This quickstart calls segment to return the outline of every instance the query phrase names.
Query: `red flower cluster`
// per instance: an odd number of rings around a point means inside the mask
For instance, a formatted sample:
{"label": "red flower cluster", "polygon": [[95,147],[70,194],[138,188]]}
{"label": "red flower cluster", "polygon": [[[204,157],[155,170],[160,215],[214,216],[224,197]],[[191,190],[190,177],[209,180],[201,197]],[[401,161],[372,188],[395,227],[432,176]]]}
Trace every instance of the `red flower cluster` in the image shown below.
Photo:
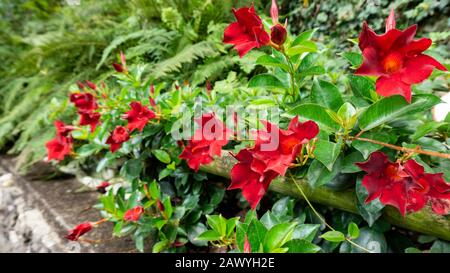
{"label": "red flower cluster", "polygon": [[450,213],[450,185],[444,181],[442,173],[434,174],[424,172],[424,168],[415,161],[411,159],[402,164],[398,162],[392,163],[385,154],[381,152],[374,152],[366,162],[356,163],[361,169],[367,173],[363,178],[362,183],[368,191],[368,196],[365,202],[367,203],[377,198],[384,204],[394,206],[400,211],[403,216],[408,212],[415,212],[420,210],[430,201],[432,209],[436,214],[444,215]]}
{"label": "red flower cluster", "polygon": [[111,152],[113,153],[120,149],[123,143],[129,140],[130,136],[128,131],[125,127],[121,126],[117,126],[108,138],[105,144],[109,144]]}
{"label": "red flower cluster", "polygon": [[73,140],[71,136],[70,137],[70,133],[75,127],[66,125],[61,121],[58,120],[53,123],[56,129],[56,134],[55,138],[46,143],[47,153],[48,160],[55,160],[60,161],[64,159],[66,155],[70,154],[72,150],[72,146]]}
{"label": "red flower cluster", "polygon": [[79,238],[81,236],[93,229],[93,224],[89,222],[85,222],[80,224],[73,229],[69,231],[69,233],[64,237],[72,241],[77,241]]}
{"label": "red flower cluster", "polygon": [[148,120],[156,118],[156,114],[152,111],[146,106],[144,106],[139,102],[131,102],[130,104],[131,110],[130,110],[123,115],[123,118],[128,120],[127,129],[131,132],[135,129],[142,131],[146,124],[147,124]]}
{"label": "red flower cluster", "polygon": [[207,114],[203,114],[201,118],[195,120],[200,127],[194,133],[194,135],[182,152],[179,157],[186,160],[189,167],[197,171],[201,165],[208,164],[212,161],[214,156],[221,156],[222,147],[226,145],[233,134],[231,130],[226,127],[223,123],[215,117],[214,113],[209,113]]}
{"label": "red flower cluster", "polygon": [[223,42],[229,44],[233,44],[241,58],[253,48],[259,48],[262,46],[271,45],[278,49],[284,42],[287,36],[286,27],[278,23],[278,9],[275,0],[272,1],[271,14],[274,25],[271,30],[271,37],[265,30],[261,18],[256,14],[253,4],[250,8],[244,7],[237,10],[235,9],[232,10],[237,20],[231,24],[225,29],[224,34]]}
{"label": "red flower cluster", "polygon": [[123,219],[126,221],[134,222],[138,221],[142,214],[143,214],[144,210],[142,206],[137,206],[133,208],[126,211]]}
{"label": "red flower cluster", "polygon": [[290,123],[287,130],[283,130],[276,126],[268,122],[264,122],[267,130],[257,132],[257,137],[254,147],[241,150],[235,157],[239,162],[232,167],[231,174],[231,184],[228,190],[240,188],[243,194],[253,209],[257,206],[263,196],[266,192],[272,180],[279,175],[284,176],[288,168],[295,159],[299,152],[303,144],[315,137],[318,133],[319,129],[316,123],[312,121],[308,121],[304,123],[299,122],[296,116]]}
{"label": "red flower cluster", "polygon": [[417,25],[414,25],[402,31],[395,28],[395,19],[394,12],[392,11],[386,22],[386,33],[378,35],[364,22],[362,31],[359,37],[359,46],[362,52],[364,61],[360,67],[356,70],[355,74],[360,75],[364,75],[377,76],[376,89],[377,93],[383,96],[391,96],[396,94],[400,94],[409,102],[411,102],[411,85],[422,82],[430,76],[434,68],[445,71],[447,70],[444,66],[433,58],[421,53],[431,46],[433,40],[425,38],[413,40],[416,33]]}
{"label": "red flower cluster", "polygon": [[[98,112],[94,112],[98,109],[98,105],[94,96],[94,95],[88,92],[79,92],[70,94],[70,101],[77,107],[77,111],[80,116],[79,125],[89,125],[91,129],[92,133],[100,122],[100,115]],[[87,81],[87,83],[92,89],[96,88],[95,84],[91,83],[92,82]]]}

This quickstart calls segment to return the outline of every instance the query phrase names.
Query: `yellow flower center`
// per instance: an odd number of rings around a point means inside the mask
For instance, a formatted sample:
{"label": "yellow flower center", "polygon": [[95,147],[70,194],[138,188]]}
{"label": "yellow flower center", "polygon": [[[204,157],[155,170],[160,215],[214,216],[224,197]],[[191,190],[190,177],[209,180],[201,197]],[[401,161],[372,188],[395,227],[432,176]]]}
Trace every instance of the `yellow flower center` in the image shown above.
{"label": "yellow flower center", "polygon": [[402,54],[397,53],[393,52],[395,53],[391,53],[384,58],[382,62],[382,64],[383,68],[386,73],[392,73],[396,72],[402,68],[403,64],[403,59],[401,55]]}

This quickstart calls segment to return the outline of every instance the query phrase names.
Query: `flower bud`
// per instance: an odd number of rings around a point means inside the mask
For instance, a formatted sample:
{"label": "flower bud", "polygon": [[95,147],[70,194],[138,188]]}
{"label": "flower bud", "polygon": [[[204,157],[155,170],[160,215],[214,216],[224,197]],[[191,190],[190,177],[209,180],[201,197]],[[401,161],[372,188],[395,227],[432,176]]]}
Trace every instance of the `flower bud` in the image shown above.
{"label": "flower bud", "polygon": [[271,41],[275,44],[279,46],[283,45],[287,37],[287,32],[286,28],[282,25],[281,24],[277,24],[271,28]]}
{"label": "flower bud", "polygon": [[125,71],[122,65],[121,65],[117,63],[114,63],[112,64],[114,68],[117,72],[122,73]]}

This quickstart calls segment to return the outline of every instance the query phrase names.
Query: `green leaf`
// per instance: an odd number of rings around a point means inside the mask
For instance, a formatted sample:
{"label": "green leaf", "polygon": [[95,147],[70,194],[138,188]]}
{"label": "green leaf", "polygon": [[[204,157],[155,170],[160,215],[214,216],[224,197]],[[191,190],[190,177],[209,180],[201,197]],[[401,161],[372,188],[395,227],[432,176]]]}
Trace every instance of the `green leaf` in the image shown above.
{"label": "green leaf", "polygon": [[268,211],[261,217],[260,222],[268,229],[272,228],[273,226],[280,223],[281,222],[278,216],[274,214],[270,211]]}
{"label": "green leaf", "polygon": [[345,235],[342,233],[338,231],[328,231],[320,236],[320,238],[322,238],[328,241],[333,242],[340,242],[345,241]]}
{"label": "green leaf", "polygon": [[343,160],[341,169],[341,173],[354,173],[359,172],[362,170],[354,163],[366,161],[365,160],[361,153],[362,152],[355,151],[345,156]]}
{"label": "green leaf", "polygon": [[159,199],[161,198],[160,194],[160,190],[157,182],[155,181],[154,181],[150,183],[148,188],[149,190],[150,196],[154,199]]}
{"label": "green leaf", "polygon": [[450,243],[439,240],[438,240],[434,242],[430,250],[431,253],[450,253]]}
{"label": "green leaf", "polygon": [[187,228],[188,238],[191,243],[196,246],[207,246],[207,242],[205,241],[196,240],[196,239],[200,234],[204,233],[207,229],[203,223],[199,222],[197,222],[197,223]]}
{"label": "green leaf", "polygon": [[101,147],[94,143],[89,143],[91,144],[86,144],[80,147],[76,150],[76,153],[78,157],[88,157],[93,154],[99,151]]}
{"label": "green leaf", "polygon": [[[361,153],[365,159],[367,159],[371,153],[380,149],[384,147],[383,146],[378,144],[371,143],[366,141],[354,140],[351,145]],[[390,140],[389,136],[385,133],[380,132],[374,133],[368,132],[370,133],[364,133],[359,137],[375,140],[386,143]]]}
{"label": "green leaf", "polygon": [[252,88],[259,87],[277,88],[286,89],[287,87],[278,78],[271,74],[261,74],[254,76],[248,83],[248,87]]}
{"label": "green leaf", "polygon": [[231,218],[227,220],[226,221],[226,236],[228,237],[233,233],[237,223],[240,217],[233,217],[235,218]]}
{"label": "green leaf", "polygon": [[248,227],[247,232],[247,236],[253,253],[254,252],[258,252],[262,243],[264,242],[264,238],[266,237],[267,231],[266,227],[260,222],[256,219],[252,220]]}
{"label": "green leaf", "polygon": [[173,213],[173,208],[171,202],[171,200],[169,196],[165,196],[167,197],[163,200],[164,210],[164,214],[168,217],[166,218],[171,218],[171,217]]}
{"label": "green leaf", "polygon": [[226,236],[227,226],[226,219],[224,218],[220,215],[206,215],[208,225],[215,231],[222,236]]}
{"label": "green leaf", "polygon": [[351,103],[347,102],[345,102],[339,109],[337,113],[338,117],[344,122],[345,127],[349,130],[353,129],[354,126],[357,120],[357,112],[355,108]]}
{"label": "green leaf", "polygon": [[365,99],[370,101],[371,96],[370,92],[375,89],[375,85],[373,81],[368,78],[363,76],[349,75],[348,77],[351,89],[352,89],[353,94],[357,97],[365,98]]}
{"label": "green leaf", "polygon": [[422,253],[422,251],[414,247],[410,247],[405,249],[405,253]]}
{"label": "green leaf", "polygon": [[162,251],[168,246],[169,242],[168,240],[165,240],[158,242],[153,245],[152,252],[154,253],[158,253]]}
{"label": "green leaf", "polygon": [[288,114],[294,115],[298,115],[300,120],[304,121],[307,120],[312,120],[316,122],[319,126],[320,130],[324,130],[330,132],[334,132],[339,131],[340,125],[333,120],[326,111],[324,107],[317,104],[302,104],[290,110]]}
{"label": "green leaf", "polygon": [[318,139],[315,145],[314,154],[315,158],[321,162],[329,171],[332,171],[334,163],[339,155],[341,150],[341,144],[339,143],[335,143],[324,140]]}
{"label": "green leaf", "polygon": [[353,52],[346,52],[342,54],[343,57],[349,61],[353,68],[357,68],[358,67],[362,64],[363,60],[363,58],[361,54]]}
{"label": "green leaf", "polygon": [[295,227],[298,224],[295,222],[293,223],[284,223],[278,224],[272,227],[267,233],[264,239],[264,253],[269,253],[278,248],[282,247],[286,242],[290,240],[294,231]]}
{"label": "green leaf", "polygon": [[313,160],[309,168],[307,173],[308,181],[309,185],[313,188],[316,188],[320,186],[325,185],[333,179],[338,173],[338,164],[335,164],[332,171],[329,171],[321,162],[317,160]]}
{"label": "green leaf", "polygon": [[292,238],[293,239],[299,239],[304,240],[310,242],[312,242],[318,231],[320,227],[320,224],[301,224],[295,228]]}
{"label": "green leaf", "polygon": [[355,239],[359,237],[360,232],[358,226],[353,222],[351,222],[348,226],[348,235],[353,239]]}
{"label": "green leaf", "polygon": [[444,125],[448,125],[448,123],[443,122],[431,121],[427,121],[422,125],[418,127],[417,128],[417,129],[411,137],[412,141],[415,141],[426,135],[431,132],[436,130],[440,127]]}
{"label": "green leaf", "polygon": [[292,56],[293,56],[307,52],[315,52],[317,51],[317,47],[316,43],[306,40],[308,41],[303,41],[287,49],[287,55]]}
{"label": "green leaf", "polygon": [[143,166],[143,165],[140,159],[130,159],[124,163],[120,171],[120,173],[123,177],[129,181],[131,181],[140,176]]}
{"label": "green leaf", "polygon": [[321,249],[320,247],[308,241],[299,239],[294,239],[289,241],[283,246],[289,248],[288,252],[291,253],[316,253],[320,251]]}
{"label": "green leaf", "polygon": [[211,241],[217,241],[221,239],[221,235],[214,230],[208,230],[204,232],[197,237],[196,240]]}
{"label": "green leaf", "polygon": [[317,31],[317,28],[309,30],[307,30],[298,35],[294,40],[291,45],[291,46],[295,46],[303,42],[311,39],[316,31]]}
{"label": "green leaf", "polygon": [[174,170],[166,169],[168,168],[161,170],[158,176],[158,180],[160,181],[170,175],[173,171]]}
{"label": "green leaf", "polygon": [[361,130],[367,131],[385,123],[391,122],[397,118],[415,113],[424,111],[429,109],[440,102],[440,100],[437,96],[429,94],[425,94],[421,95],[414,95],[410,104],[403,97],[398,95],[387,97],[380,100],[367,108],[365,112],[360,117],[359,122],[359,126]]}
{"label": "green leaf", "polygon": [[333,110],[333,111],[337,111],[342,104],[344,103],[341,94],[336,86],[329,82],[321,80],[315,80],[313,86],[312,85],[311,96],[312,101],[320,105]]}
{"label": "green leaf", "polygon": [[257,64],[265,66],[278,67],[282,69],[287,72],[289,71],[289,69],[288,65],[273,57],[265,54],[265,55],[260,56],[256,61],[256,65]]}
{"label": "green leaf", "polygon": [[171,160],[170,156],[166,151],[158,149],[157,150],[153,150],[152,152],[158,160],[166,164],[168,164],[172,161]]}
{"label": "green leaf", "polygon": [[319,65],[315,65],[317,66],[312,66],[308,68],[301,70],[302,71],[298,74],[303,77],[307,76],[320,75],[327,73],[324,67]]}

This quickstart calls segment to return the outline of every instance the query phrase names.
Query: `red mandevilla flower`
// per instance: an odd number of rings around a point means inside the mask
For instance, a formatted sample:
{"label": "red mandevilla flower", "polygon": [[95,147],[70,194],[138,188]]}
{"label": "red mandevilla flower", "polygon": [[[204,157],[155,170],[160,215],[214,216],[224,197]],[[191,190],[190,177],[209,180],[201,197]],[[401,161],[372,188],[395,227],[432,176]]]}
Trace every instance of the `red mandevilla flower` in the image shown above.
{"label": "red mandevilla flower", "polygon": [[404,164],[404,171],[409,174],[412,179],[415,183],[410,187],[408,194],[411,200],[408,209],[412,211],[417,211],[424,207],[427,203],[431,203],[432,210],[437,214],[442,215],[450,214],[450,184],[445,182],[442,173],[433,174],[424,172],[424,167],[420,165],[415,161],[411,159]]}
{"label": "red mandevilla flower", "polygon": [[97,126],[100,122],[100,117],[101,117],[100,113],[96,112],[80,112],[79,115],[80,115],[80,119],[79,124],[82,125],[89,125],[92,133],[93,132],[94,132]]}
{"label": "red mandevilla flower", "polygon": [[73,140],[69,133],[75,128],[72,126],[66,125],[61,121],[58,120],[53,123],[56,129],[56,134],[55,138],[51,140],[46,143],[47,155],[47,160],[53,160],[62,161],[65,157],[71,153],[72,149],[72,144]]}
{"label": "red mandevilla flower", "polygon": [[146,106],[144,106],[139,102],[133,102],[131,103],[130,104],[131,110],[130,110],[123,115],[123,118],[128,120],[127,129],[131,132],[135,129],[142,131],[143,129],[150,119],[154,119],[157,115]]}
{"label": "red mandevilla flower", "polygon": [[121,126],[117,126],[107,140],[106,143],[110,145],[110,149],[112,153],[116,152],[121,147],[124,142],[128,141],[130,137],[129,133],[125,127]]}
{"label": "red mandevilla flower", "polygon": [[201,126],[195,131],[192,139],[188,143],[180,155],[179,158],[186,160],[189,167],[197,172],[201,164],[202,165],[211,163],[214,156],[221,156],[222,147],[226,145],[233,134],[221,121],[217,119],[213,113],[205,114],[199,119],[194,120]]}
{"label": "red mandevilla flower", "polygon": [[69,233],[64,237],[66,238],[73,241],[77,241],[79,238],[81,236],[93,229],[93,224],[89,222],[85,222],[80,224],[73,229],[69,231]]}
{"label": "red mandevilla flower", "polygon": [[268,34],[265,30],[261,19],[256,13],[252,4],[251,8],[244,7],[237,10],[233,9],[233,12],[237,20],[231,24],[225,29],[223,43],[233,44],[239,55],[242,57],[253,48],[258,48],[269,44],[270,38]]}
{"label": "red mandevilla flower", "polygon": [[228,190],[242,188],[242,193],[249,203],[253,210],[255,209],[268,188],[273,179],[279,175],[284,176],[288,168],[295,159],[301,149],[302,145],[317,135],[319,131],[317,124],[311,120],[304,123],[299,122],[297,116],[289,122],[288,130],[282,130],[275,125],[265,121],[266,131],[257,131],[257,137],[254,147],[241,150],[235,157],[239,162],[232,167],[231,174],[231,183]]}
{"label": "red mandevilla flower", "polygon": [[97,109],[98,107],[94,95],[90,93],[86,92],[80,93],[82,92],[76,92],[78,93],[74,93],[70,94],[70,100],[77,108],[79,113],[80,112],[91,112]]}
{"label": "red mandevilla flower", "polygon": [[431,202],[433,211],[438,214],[446,214],[450,212],[450,185],[443,180],[443,174],[430,174],[424,172],[424,168],[415,161],[410,159],[403,165],[397,162],[395,163],[391,162],[385,154],[381,152],[374,152],[366,162],[356,163],[361,169],[367,173],[363,178],[362,183],[367,190],[368,196],[365,201],[367,204],[378,197],[382,204],[394,206],[405,216],[407,211],[414,212],[420,210],[429,202]]}
{"label": "red mandevilla flower", "polygon": [[142,214],[143,214],[144,210],[142,206],[137,206],[133,208],[126,211],[123,218],[125,221],[136,222],[138,221]]}
{"label": "red mandevilla flower", "polygon": [[423,38],[416,40],[413,39],[418,25],[414,25],[402,31],[395,28],[395,20],[393,10],[386,22],[386,34],[378,35],[364,22],[362,31],[359,37],[359,46],[363,55],[363,63],[354,73],[358,75],[364,75],[377,76],[376,87],[376,92],[383,96],[391,96],[397,94],[402,95],[409,102],[411,102],[411,85],[422,82],[430,76],[434,68],[444,71],[448,70],[444,66],[433,58],[421,53],[430,47],[432,43],[431,39]]}
{"label": "red mandevilla flower", "polygon": [[72,148],[72,140],[69,138],[55,138],[46,143],[47,155],[47,160],[52,160],[63,161],[66,156],[71,154]]}

